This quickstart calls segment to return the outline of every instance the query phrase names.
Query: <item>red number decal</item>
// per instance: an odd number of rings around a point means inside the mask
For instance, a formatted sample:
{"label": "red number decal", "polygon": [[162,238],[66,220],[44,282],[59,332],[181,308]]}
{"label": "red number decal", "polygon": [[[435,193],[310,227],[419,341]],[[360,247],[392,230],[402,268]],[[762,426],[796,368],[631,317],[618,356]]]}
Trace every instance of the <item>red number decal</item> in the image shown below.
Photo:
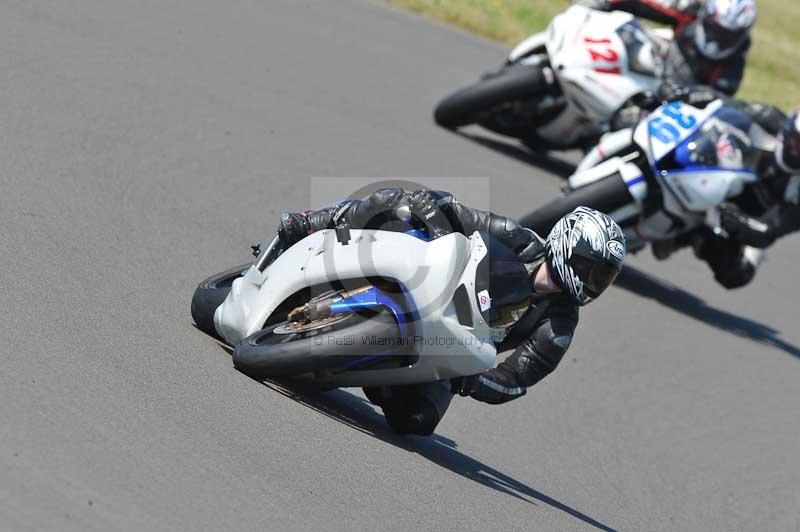
{"label": "red number decal", "polygon": [[595,67],[595,71],[599,73],[613,74],[617,75],[621,75],[621,71],[620,67]]}
{"label": "red number decal", "polygon": [[589,51],[593,62],[604,61],[610,63],[615,63],[619,60],[619,56],[617,52],[612,48],[608,48],[600,51],[590,48]]}
{"label": "red number decal", "polygon": [[585,39],[584,37],[584,42],[588,44],[611,44],[611,40],[609,38],[605,38],[597,39],[586,37]]}
{"label": "red number decal", "polygon": [[[583,39],[587,45],[587,49],[591,57],[592,62],[597,63],[605,63],[613,65],[619,61],[619,54],[612,46],[612,41],[608,38],[604,38],[596,39],[587,37]],[[621,70],[619,66],[615,66],[595,65],[595,72],[611,74],[621,74]],[[604,46],[596,46],[598,45],[606,45]]]}

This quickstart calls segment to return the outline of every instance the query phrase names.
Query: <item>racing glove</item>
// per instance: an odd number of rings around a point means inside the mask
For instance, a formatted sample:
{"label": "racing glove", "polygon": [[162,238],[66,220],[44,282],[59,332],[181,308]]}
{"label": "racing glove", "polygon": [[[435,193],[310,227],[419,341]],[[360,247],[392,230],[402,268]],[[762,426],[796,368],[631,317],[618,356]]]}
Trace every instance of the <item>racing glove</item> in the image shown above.
{"label": "racing glove", "polygon": [[703,108],[711,102],[724,96],[722,94],[709,87],[701,85],[685,86],[679,84],[671,80],[667,80],[662,83],[657,90],[656,95],[661,102],[665,102],[680,101],[699,108]]}
{"label": "racing glove", "polygon": [[463,397],[469,396],[476,388],[477,386],[479,375],[459,377],[451,379],[450,383],[451,393],[454,395],[459,395]]}
{"label": "racing glove", "polygon": [[286,212],[281,214],[278,230],[279,242],[284,250],[311,234],[317,231],[333,227],[333,209],[322,209],[322,210],[297,213],[290,213]]}
{"label": "racing glove", "polygon": [[[436,202],[436,198],[427,190],[419,190],[409,194],[406,202],[410,211],[416,218],[424,224],[428,232],[429,236],[432,240],[445,235],[453,231],[449,220],[445,214],[439,207]],[[398,214],[398,218],[403,219],[402,209]]]}

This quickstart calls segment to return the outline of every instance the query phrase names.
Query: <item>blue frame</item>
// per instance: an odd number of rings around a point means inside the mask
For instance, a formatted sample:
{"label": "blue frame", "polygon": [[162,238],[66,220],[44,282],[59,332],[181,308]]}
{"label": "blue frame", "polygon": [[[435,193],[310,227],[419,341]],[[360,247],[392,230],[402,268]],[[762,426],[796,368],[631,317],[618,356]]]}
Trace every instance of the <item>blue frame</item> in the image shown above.
{"label": "blue frame", "polygon": [[[385,308],[389,310],[397,322],[401,337],[405,337],[408,330],[408,324],[418,318],[418,312],[412,300],[403,286],[401,284],[401,291],[405,305],[405,307],[378,288],[374,286],[365,291],[357,293],[347,297],[342,297],[334,301],[330,308],[332,314],[355,312],[360,310]],[[384,351],[352,362],[345,366],[345,370],[360,366],[385,357],[389,355],[391,351]],[[424,241],[429,241],[427,233],[413,229],[404,233]]]}

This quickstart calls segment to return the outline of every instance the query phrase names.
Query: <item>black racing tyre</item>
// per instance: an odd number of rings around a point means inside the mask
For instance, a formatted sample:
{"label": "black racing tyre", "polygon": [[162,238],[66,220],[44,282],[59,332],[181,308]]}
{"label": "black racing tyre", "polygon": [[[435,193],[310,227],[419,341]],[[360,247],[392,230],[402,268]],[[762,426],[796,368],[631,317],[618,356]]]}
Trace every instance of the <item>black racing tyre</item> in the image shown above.
{"label": "black racing tyre", "polygon": [[623,179],[617,172],[596,182],[568,192],[533,212],[520,219],[520,223],[544,238],[548,235],[553,226],[564,216],[580,206],[586,206],[608,214],[634,201]]}
{"label": "black racing tyre", "polygon": [[214,326],[214,314],[217,308],[226,298],[231,288],[233,281],[249,268],[251,264],[244,264],[212,276],[200,283],[195,290],[191,303],[191,315],[197,327],[204,332],[216,338],[221,339]]}
{"label": "black racing tyre", "polygon": [[524,65],[513,65],[494,75],[456,92],[443,99],[436,107],[434,113],[434,120],[441,127],[452,129],[478,122],[496,107],[505,103],[536,98],[538,94],[547,89],[547,84],[540,67]]}
{"label": "black racing tyre", "polygon": [[[233,355],[234,366],[240,371],[255,379],[286,377],[342,368],[348,364],[364,357],[384,352],[399,336],[399,328],[392,314],[385,310],[371,315],[351,314],[342,320],[320,329],[284,334],[273,332],[278,328],[285,326],[287,322],[272,325],[246,338],[235,347]],[[402,348],[396,354],[401,354]]]}

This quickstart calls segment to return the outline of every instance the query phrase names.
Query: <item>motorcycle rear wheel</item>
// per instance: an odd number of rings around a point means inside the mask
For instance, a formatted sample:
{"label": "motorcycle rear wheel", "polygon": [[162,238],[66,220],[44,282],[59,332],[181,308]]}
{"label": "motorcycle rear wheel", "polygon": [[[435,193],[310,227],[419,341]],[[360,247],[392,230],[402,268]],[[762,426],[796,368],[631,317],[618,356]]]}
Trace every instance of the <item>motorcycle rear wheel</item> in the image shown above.
{"label": "motorcycle rear wheel", "polygon": [[[439,126],[450,129],[454,129],[475,123],[479,123],[495,131],[491,114],[503,105],[519,101],[535,99],[550,88],[540,67],[532,65],[513,65],[470,86],[457,91],[441,101],[434,110],[434,120]],[[511,134],[512,132],[496,131],[502,134]]]}
{"label": "motorcycle rear wheel", "polygon": [[586,206],[608,214],[634,201],[621,176],[615,173],[598,181],[568,192],[520,219],[520,223],[525,227],[531,229],[543,238],[547,236],[555,224],[564,216],[580,206]]}

